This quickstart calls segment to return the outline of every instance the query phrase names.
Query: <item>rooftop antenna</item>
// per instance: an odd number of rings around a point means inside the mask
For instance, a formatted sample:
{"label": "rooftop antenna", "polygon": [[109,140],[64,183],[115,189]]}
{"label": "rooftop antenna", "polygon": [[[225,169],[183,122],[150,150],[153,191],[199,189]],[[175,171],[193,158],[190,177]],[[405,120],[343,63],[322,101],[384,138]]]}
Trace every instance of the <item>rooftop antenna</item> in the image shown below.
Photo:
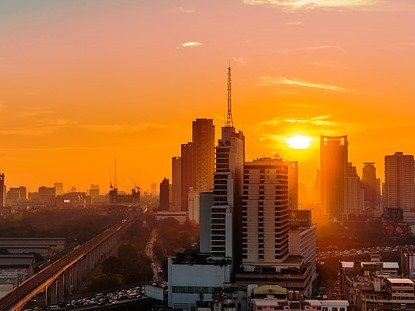
{"label": "rooftop antenna", "polygon": [[231,68],[229,65],[228,70],[228,85],[227,89],[228,93],[228,97],[227,101],[228,105],[227,110],[226,127],[233,127],[232,110],[231,90]]}
{"label": "rooftop antenna", "polygon": [[115,166],[114,177],[114,188],[117,188],[117,162],[115,157],[115,161],[114,168]]}

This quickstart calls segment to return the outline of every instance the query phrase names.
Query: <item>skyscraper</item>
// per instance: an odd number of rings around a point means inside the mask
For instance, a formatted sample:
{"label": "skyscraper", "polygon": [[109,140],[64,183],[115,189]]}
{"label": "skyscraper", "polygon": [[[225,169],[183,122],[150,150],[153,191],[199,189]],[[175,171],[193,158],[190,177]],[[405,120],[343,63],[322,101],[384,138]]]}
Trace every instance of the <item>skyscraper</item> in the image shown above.
{"label": "skyscraper", "polygon": [[193,188],[195,177],[194,172],[195,154],[192,141],[188,143],[181,145],[181,210],[188,212],[188,194],[191,186]]}
{"label": "skyscraper", "polygon": [[360,178],[357,173],[356,167],[351,164],[353,163],[348,163],[348,172],[347,195],[347,207],[346,214],[349,215],[349,214],[358,215],[362,214],[364,205],[363,203],[364,201],[363,186]]}
{"label": "skyscraper", "polygon": [[[240,256],[242,245],[241,235],[242,217],[241,212],[240,199],[242,192],[243,170],[245,155],[245,138],[241,131],[237,132],[232,123],[230,67],[228,69],[228,112],[227,123],[222,129],[221,137],[216,148],[216,169],[214,175],[214,188],[213,205],[211,211],[211,255],[215,257],[233,257],[234,261],[240,260]],[[233,263],[238,265],[238,262]]]}
{"label": "skyscraper", "polygon": [[173,157],[172,160],[172,209],[175,211],[180,211],[181,209],[181,157]]}
{"label": "skyscraper", "polygon": [[159,209],[157,210],[164,211],[168,211],[169,209],[169,179],[164,178],[162,182],[160,183],[159,202]]}
{"label": "skyscraper", "polygon": [[321,197],[322,208],[324,216],[331,220],[335,219],[340,220],[347,214],[347,182],[348,176],[347,172],[348,162],[348,145],[347,136],[321,136],[320,151]]}
{"label": "skyscraper", "polygon": [[271,266],[281,262],[288,257],[288,218],[289,202],[288,179],[288,166],[280,159],[264,158],[245,163],[244,168],[244,178],[242,204],[242,261],[243,265],[254,266]]}
{"label": "skyscraper", "polygon": [[405,155],[401,152],[397,152],[393,155],[385,156],[385,184],[384,207],[387,208],[398,208],[407,211],[414,209],[414,155]]}
{"label": "skyscraper", "polygon": [[4,173],[1,173],[0,176],[0,207],[4,207],[5,203],[5,177]]}
{"label": "skyscraper", "polygon": [[380,181],[376,175],[376,168],[373,162],[365,162],[362,172],[362,182],[364,190],[364,201],[365,207],[373,209],[379,204],[380,200]]}
{"label": "skyscraper", "polygon": [[298,208],[298,162],[296,161],[284,161],[284,164],[287,166],[288,170],[288,188],[289,208],[291,210],[297,210]]}
{"label": "skyscraper", "polygon": [[213,175],[215,168],[215,127],[212,119],[196,119],[192,124],[192,136],[194,155],[194,183],[193,187],[195,192],[204,192],[213,189]]}

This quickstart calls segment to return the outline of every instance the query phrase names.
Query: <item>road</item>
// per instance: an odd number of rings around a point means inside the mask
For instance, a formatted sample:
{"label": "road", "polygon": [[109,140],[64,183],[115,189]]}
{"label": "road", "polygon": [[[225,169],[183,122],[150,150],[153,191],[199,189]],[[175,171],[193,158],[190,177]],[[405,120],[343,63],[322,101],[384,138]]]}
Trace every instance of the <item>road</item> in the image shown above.
{"label": "road", "polygon": [[399,245],[394,247],[387,246],[377,247],[372,247],[359,249],[343,250],[331,251],[321,252],[317,253],[317,259],[319,262],[330,259],[338,258],[351,257],[361,255],[367,255],[373,253],[384,253],[399,252],[405,249],[411,250],[415,250],[415,245]]}
{"label": "road", "polygon": [[145,248],[145,253],[147,257],[151,260],[151,268],[153,272],[153,282],[154,282],[158,283],[163,281],[162,277],[159,272],[160,270],[161,272],[161,265],[154,253],[153,249],[156,242],[157,241],[158,233],[157,227],[156,227],[152,229],[149,239]]}
{"label": "road", "polygon": [[21,310],[25,304],[40,293],[44,292],[45,288],[49,287],[63,272],[68,269],[84,256],[85,254],[89,252],[104,241],[129,225],[130,225],[131,221],[124,221],[120,224],[117,224],[101,233],[78,248],[73,250],[63,257],[54,262],[22,283],[22,284],[14,289],[5,296],[0,299],[0,310]]}

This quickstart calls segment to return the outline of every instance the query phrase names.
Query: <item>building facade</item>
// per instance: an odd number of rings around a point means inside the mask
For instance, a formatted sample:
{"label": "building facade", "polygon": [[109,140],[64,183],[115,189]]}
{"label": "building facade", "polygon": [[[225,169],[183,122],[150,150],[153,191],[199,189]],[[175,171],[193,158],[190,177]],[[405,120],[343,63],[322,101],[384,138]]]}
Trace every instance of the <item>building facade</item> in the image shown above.
{"label": "building facade", "polygon": [[320,147],[320,165],[321,199],[323,215],[330,220],[342,220],[347,214],[347,201],[348,157],[348,143],[347,136],[321,136]]}

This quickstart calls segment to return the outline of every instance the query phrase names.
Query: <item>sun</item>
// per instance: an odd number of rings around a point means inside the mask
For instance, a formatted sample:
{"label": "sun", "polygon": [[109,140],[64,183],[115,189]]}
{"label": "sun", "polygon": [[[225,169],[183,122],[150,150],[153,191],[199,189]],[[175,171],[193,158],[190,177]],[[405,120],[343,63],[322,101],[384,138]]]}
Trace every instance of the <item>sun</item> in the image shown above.
{"label": "sun", "polygon": [[297,134],[287,138],[286,141],[289,147],[293,149],[305,149],[309,148],[311,144],[312,138],[308,136],[300,135]]}

